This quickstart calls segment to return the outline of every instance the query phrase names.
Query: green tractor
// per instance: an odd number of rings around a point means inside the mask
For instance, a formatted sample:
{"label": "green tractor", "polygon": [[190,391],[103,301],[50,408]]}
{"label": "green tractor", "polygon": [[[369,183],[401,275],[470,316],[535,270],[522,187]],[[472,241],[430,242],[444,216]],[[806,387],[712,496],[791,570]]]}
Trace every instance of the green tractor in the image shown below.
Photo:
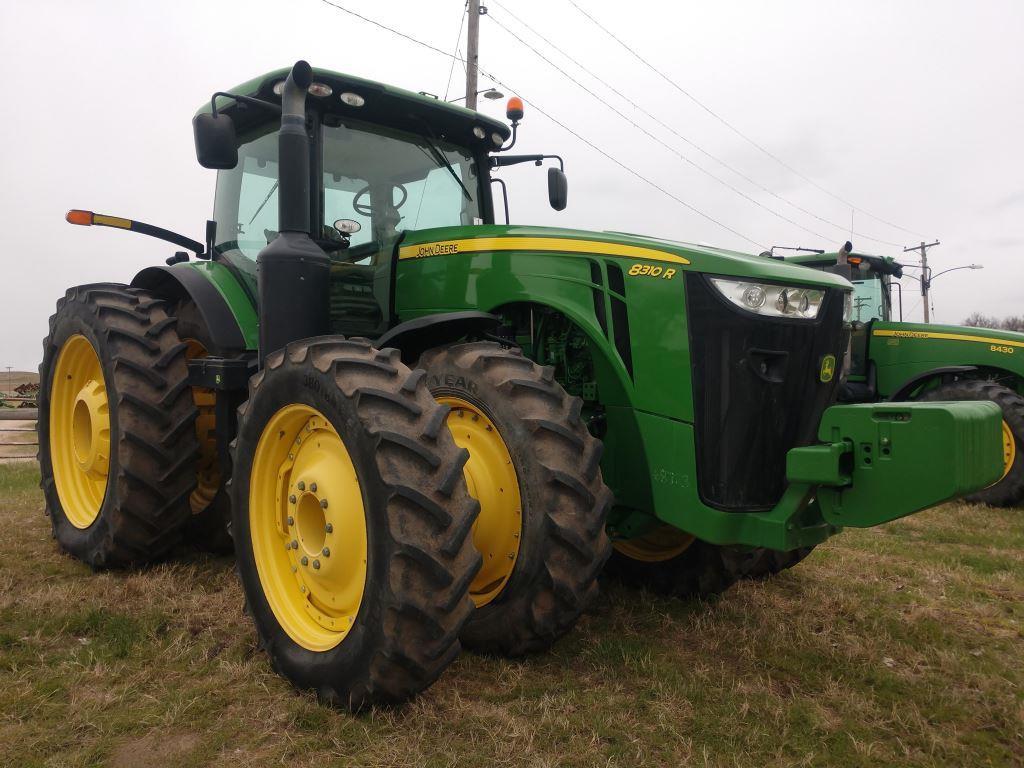
{"label": "green tractor", "polygon": [[854,284],[851,355],[848,379],[838,394],[842,402],[966,400],[995,402],[1002,411],[1003,470],[998,482],[967,496],[968,500],[996,506],[1017,506],[1024,503],[1024,334],[987,328],[903,322],[902,287],[894,278],[902,278],[904,266],[890,257],[854,253],[849,242],[836,253],[813,252],[787,255],[785,261],[834,272],[839,268]]}
{"label": "green tractor", "polygon": [[842,277],[728,251],[623,234],[509,225],[498,168],[547,161],[550,204],[563,210],[568,187],[559,157],[511,154],[523,104],[509,102],[510,126],[459,106],[299,62],[214,96],[192,121],[199,163],[218,171],[214,209],[204,243],[133,220],[73,210],[68,221],[146,233],[185,248],[124,284],[88,285],[70,289],[51,319],[41,371],[40,455],[47,508],[59,546],[94,567],[125,566],[164,557],[185,535],[212,545],[229,529],[249,613],[273,667],[293,683],[347,708],[409,698],[434,681],[462,647],[513,657],[545,648],[570,629],[594,595],[605,561],[622,579],[677,596],[722,592],[765,553],[801,553],[848,526],[874,526],[978,489],[996,480],[1002,469],[999,410],[990,403],[835,404],[847,343],[851,285]]}

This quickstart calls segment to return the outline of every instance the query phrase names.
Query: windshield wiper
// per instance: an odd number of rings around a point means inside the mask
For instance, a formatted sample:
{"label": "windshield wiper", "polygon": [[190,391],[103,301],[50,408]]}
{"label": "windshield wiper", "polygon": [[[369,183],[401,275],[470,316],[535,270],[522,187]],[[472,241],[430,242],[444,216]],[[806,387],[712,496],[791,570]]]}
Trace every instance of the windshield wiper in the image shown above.
{"label": "windshield wiper", "polygon": [[251,225],[270,199],[278,187],[279,182],[275,181],[268,193],[253,215],[248,224]]}
{"label": "windshield wiper", "polygon": [[430,149],[430,155],[438,166],[447,168],[447,169],[458,184],[467,200],[473,201],[472,195],[464,183],[447,158],[431,139],[427,134],[421,132],[420,136]]}

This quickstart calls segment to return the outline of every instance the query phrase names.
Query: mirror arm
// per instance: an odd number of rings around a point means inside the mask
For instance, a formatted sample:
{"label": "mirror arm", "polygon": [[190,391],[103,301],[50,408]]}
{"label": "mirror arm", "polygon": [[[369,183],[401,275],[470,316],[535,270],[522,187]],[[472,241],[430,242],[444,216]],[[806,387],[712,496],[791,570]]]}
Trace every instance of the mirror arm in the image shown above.
{"label": "mirror arm", "polygon": [[276,114],[280,114],[282,110],[281,106],[264,100],[251,97],[224,92],[215,92],[211,98],[211,113],[215,118],[218,114],[216,103],[217,97],[231,98],[237,102],[251,106],[261,107],[270,110]]}
{"label": "mirror arm", "polygon": [[491,157],[492,167],[503,167],[528,162],[533,162],[539,166],[546,159],[554,159],[558,161],[561,170],[564,172],[564,161],[559,155],[550,155],[535,154],[531,155],[522,155]]}

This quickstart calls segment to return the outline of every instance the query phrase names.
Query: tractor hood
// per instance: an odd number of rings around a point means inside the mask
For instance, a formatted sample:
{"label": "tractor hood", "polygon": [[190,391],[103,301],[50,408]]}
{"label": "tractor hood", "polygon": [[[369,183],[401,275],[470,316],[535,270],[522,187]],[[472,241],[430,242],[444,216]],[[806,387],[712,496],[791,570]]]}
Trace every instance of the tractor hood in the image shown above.
{"label": "tractor hood", "polygon": [[877,322],[875,334],[898,338],[961,341],[1010,347],[1019,351],[1024,345],[1024,333],[981,327],[901,322]]}
{"label": "tractor hood", "polygon": [[603,232],[547,227],[504,225],[438,228],[409,232],[401,245],[400,256],[404,259],[486,250],[567,252],[601,254],[641,260],[669,261],[680,265],[684,270],[788,284],[796,284],[851,290],[853,285],[840,276],[750,254],[688,243],[617,232]]}

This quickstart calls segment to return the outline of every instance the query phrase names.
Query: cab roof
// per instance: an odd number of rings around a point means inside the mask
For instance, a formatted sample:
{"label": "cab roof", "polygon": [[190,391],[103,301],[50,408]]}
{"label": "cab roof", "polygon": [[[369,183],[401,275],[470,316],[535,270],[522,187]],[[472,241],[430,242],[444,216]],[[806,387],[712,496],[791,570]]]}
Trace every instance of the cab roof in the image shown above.
{"label": "cab roof", "polygon": [[[853,252],[848,255],[848,260],[854,260],[859,259],[868,265],[871,270],[886,275],[891,275],[898,278],[903,277],[903,265],[891,257],[871,255]],[[838,252],[832,253],[804,253],[782,256],[772,256],[771,258],[789,263],[815,268],[835,265],[839,256]]]}
{"label": "cab roof", "polygon": [[[510,127],[503,122],[464,107],[429,96],[347,74],[319,68],[313,68],[313,81],[330,87],[331,95],[322,97],[309,94],[306,107],[328,113],[422,133],[425,123],[437,136],[465,146],[482,147],[492,152],[511,135]],[[273,92],[274,85],[285,80],[291,67],[275,70],[236,86],[227,92],[259,99],[280,105],[281,97]],[[231,115],[240,134],[255,125],[265,123],[270,113],[258,107],[244,105],[223,97],[218,97],[218,109]],[[341,93],[353,93],[365,100],[361,107],[350,106],[340,100]],[[209,100],[198,109],[197,114],[209,113],[211,109]],[[474,128],[481,128],[484,135],[482,139],[474,133]]]}

